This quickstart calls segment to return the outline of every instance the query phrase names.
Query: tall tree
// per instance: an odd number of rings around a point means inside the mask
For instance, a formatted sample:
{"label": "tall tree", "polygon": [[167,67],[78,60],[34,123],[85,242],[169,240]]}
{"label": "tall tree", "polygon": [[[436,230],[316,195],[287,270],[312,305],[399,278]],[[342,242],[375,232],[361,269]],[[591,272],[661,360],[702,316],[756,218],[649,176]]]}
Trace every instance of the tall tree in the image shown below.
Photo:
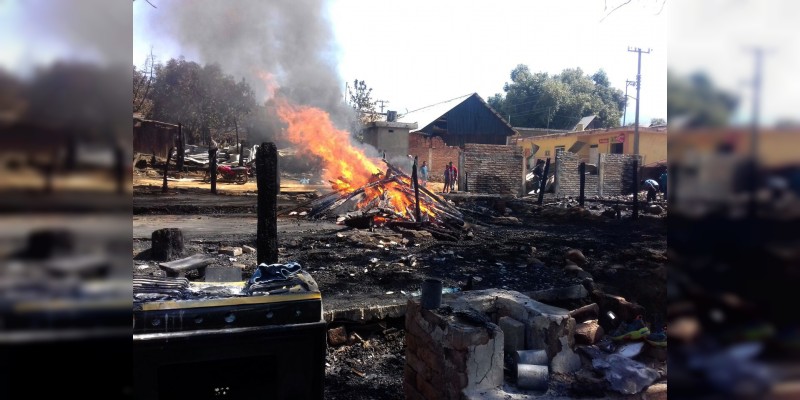
{"label": "tall tree", "polygon": [[702,73],[695,73],[689,76],[680,76],[668,70],[667,96],[667,111],[669,119],[682,118],[686,120],[686,127],[706,127],[723,126],[729,123],[730,119],[738,104],[738,98],[716,87],[709,77]]}
{"label": "tall tree", "polygon": [[148,116],[154,119],[183,124],[189,137],[198,142],[209,143],[213,137],[217,141],[234,141],[241,121],[255,109],[254,93],[248,83],[242,80],[238,82],[231,76],[224,73],[218,64],[202,65],[182,58],[169,60],[165,65],[157,65],[155,69],[156,73],[150,94],[152,101],[152,110]]}
{"label": "tall tree", "polygon": [[488,103],[514,126],[560,129],[569,129],[584,116],[596,115],[601,127],[618,127],[625,101],[623,91],[611,87],[606,73],[601,69],[591,76],[585,74],[580,68],[563,70],[560,74],[551,76],[545,72],[531,73],[527,65],[520,64],[511,71],[510,82],[505,83],[503,88],[505,95],[498,93],[488,99]]}

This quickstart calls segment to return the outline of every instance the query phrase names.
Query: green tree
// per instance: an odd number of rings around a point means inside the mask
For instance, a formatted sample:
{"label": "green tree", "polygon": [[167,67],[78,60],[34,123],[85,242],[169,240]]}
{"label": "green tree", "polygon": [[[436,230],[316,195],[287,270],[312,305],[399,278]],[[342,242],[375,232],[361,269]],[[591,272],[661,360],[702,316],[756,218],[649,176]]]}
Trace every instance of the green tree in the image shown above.
{"label": "green tree", "polygon": [[618,127],[625,101],[623,91],[611,87],[606,73],[601,69],[589,77],[580,68],[563,70],[560,74],[551,76],[545,72],[531,73],[527,65],[520,64],[511,71],[510,82],[505,83],[503,88],[505,95],[499,93],[492,96],[487,100],[488,104],[515,126],[561,129],[569,129],[584,116],[596,115],[601,127]]}
{"label": "green tree", "polygon": [[152,108],[148,116],[153,119],[183,124],[189,137],[195,142],[210,143],[212,137],[216,140],[233,142],[238,136],[240,124],[255,108],[254,94],[248,83],[243,80],[238,82],[231,76],[224,73],[219,65],[213,64],[202,66],[198,63],[181,59],[171,59],[165,64],[155,66],[155,75],[149,95],[152,100]]}
{"label": "green tree", "polygon": [[738,104],[738,98],[717,88],[708,76],[702,73],[695,73],[689,76],[679,76],[668,70],[668,80],[667,87],[668,91],[667,106],[668,117],[686,119],[686,128],[699,127],[714,127],[727,125]]}
{"label": "green tree", "polygon": [[652,118],[650,122],[650,126],[653,126],[664,125],[667,123],[665,119],[663,118]]}

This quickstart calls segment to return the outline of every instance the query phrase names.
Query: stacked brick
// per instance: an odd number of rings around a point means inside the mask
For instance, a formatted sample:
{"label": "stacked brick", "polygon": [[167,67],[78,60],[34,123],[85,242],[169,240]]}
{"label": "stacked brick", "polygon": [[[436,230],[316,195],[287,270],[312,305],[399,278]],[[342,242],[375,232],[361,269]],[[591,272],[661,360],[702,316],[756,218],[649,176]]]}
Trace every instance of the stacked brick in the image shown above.
{"label": "stacked brick", "polygon": [[469,192],[499,194],[519,194],[522,183],[522,163],[523,155],[522,148],[511,145],[466,144],[464,148],[463,165],[460,175],[464,178],[468,173],[467,186]]}
{"label": "stacked brick", "polygon": [[409,153],[413,156],[417,156],[420,164],[424,161],[428,161],[429,169],[429,180],[435,182],[443,182],[443,175],[445,167],[451,160],[455,166],[458,162],[461,151],[457,146],[447,146],[443,140],[439,137],[430,137],[417,133],[411,133],[409,136]]}

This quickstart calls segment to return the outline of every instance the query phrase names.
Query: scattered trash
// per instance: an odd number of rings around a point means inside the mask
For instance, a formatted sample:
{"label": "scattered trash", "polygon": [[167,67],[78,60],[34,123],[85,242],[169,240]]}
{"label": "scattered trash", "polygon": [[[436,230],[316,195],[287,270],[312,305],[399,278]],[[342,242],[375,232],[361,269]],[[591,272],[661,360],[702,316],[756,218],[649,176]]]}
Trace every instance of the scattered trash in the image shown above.
{"label": "scattered trash", "polygon": [[640,392],[646,387],[652,384],[659,376],[658,371],[650,368],[641,363],[617,354],[612,354],[607,356],[594,358],[591,365],[596,369],[605,371],[605,379],[609,382],[612,389],[624,394],[635,394]]}
{"label": "scattered trash", "polygon": [[388,291],[384,294],[389,295],[391,295],[395,293],[392,291]]}
{"label": "scattered trash", "polygon": [[374,264],[378,262],[378,259],[373,257],[372,259],[371,257],[370,261],[369,259],[370,263]]}
{"label": "scattered trash", "polygon": [[644,342],[631,342],[623,345],[618,348],[615,353],[622,356],[630,359],[635,357],[640,354],[644,346]]}

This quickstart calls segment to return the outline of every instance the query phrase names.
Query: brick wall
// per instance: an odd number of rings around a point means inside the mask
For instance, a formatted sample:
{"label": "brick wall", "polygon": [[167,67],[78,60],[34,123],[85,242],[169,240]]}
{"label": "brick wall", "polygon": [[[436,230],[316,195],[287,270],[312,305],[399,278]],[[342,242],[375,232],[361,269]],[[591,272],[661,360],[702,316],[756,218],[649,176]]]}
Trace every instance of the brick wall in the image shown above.
{"label": "brick wall", "polygon": [[[597,175],[586,175],[584,192],[586,196],[600,195],[605,196],[615,196],[629,193],[632,182],[632,163],[636,156],[621,154],[608,154],[602,153],[600,157],[600,162]],[[578,168],[580,163],[580,155],[563,151],[556,159],[555,168],[555,177],[556,187],[555,192],[557,197],[579,197],[579,181],[580,177]]]}
{"label": "brick wall", "polygon": [[[579,166],[581,159],[580,155],[568,152],[562,152],[556,157],[555,168],[556,197],[578,197],[580,193],[580,183]],[[599,194],[599,175],[586,175],[584,191],[585,196],[593,196]]]}
{"label": "brick wall", "polygon": [[457,166],[461,151],[458,147],[452,146],[447,146],[443,140],[439,137],[430,137],[417,133],[411,133],[409,136],[409,154],[418,156],[420,166],[423,161],[428,161],[429,171],[429,180],[435,182],[443,182],[443,175],[445,167],[451,160]]}
{"label": "brick wall", "polygon": [[405,323],[406,357],[403,380],[405,398],[411,400],[463,399],[465,390],[476,389],[488,389],[503,384],[503,332],[495,325],[491,327],[492,333],[485,326],[469,325],[438,314],[433,310],[423,310],[417,302],[408,301]]}
{"label": "brick wall", "polygon": [[521,191],[522,177],[522,163],[523,155],[522,148],[511,145],[500,145],[466,144],[464,148],[462,167],[459,172],[461,181],[458,189],[463,189],[463,178],[468,175],[467,187],[469,192],[478,193],[509,194],[517,194]]}
{"label": "brick wall", "polygon": [[632,164],[634,159],[638,159],[641,166],[641,156],[628,155],[624,154],[601,154],[598,169],[600,175],[601,187],[601,194],[604,196],[613,196],[631,193],[632,179]]}

